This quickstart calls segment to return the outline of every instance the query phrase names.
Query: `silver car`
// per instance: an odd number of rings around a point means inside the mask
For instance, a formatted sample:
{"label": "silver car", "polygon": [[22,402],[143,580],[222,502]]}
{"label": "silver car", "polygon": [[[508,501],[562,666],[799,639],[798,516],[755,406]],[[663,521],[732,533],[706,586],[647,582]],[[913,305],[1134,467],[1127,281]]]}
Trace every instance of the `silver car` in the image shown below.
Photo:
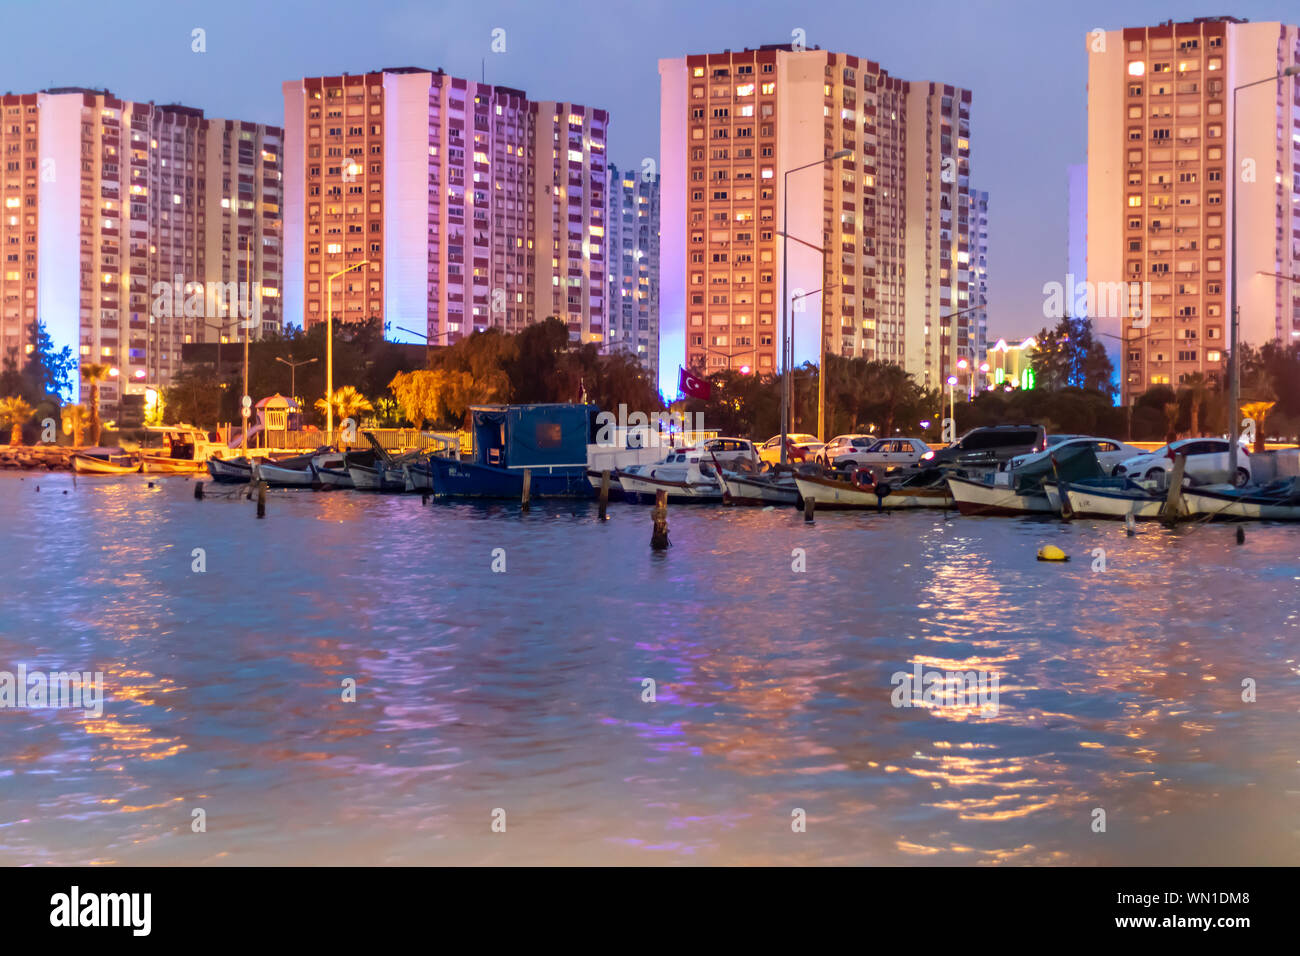
{"label": "silver car", "polygon": [[817,456],[817,462],[821,464],[833,464],[838,457],[852,452],[863,451],[875,444],[877,440],[876,436],[865,434],[847,434],[834,437],[829,441]]}
{"label": "silver car", "polygon": [[838,457],[835,462],[836,466],[873,467],[912,467],[917,465],[923,456],[930,451],[930,445],[918,438],[881,438],[865,449],[856,449]]}
{"label": "silver car", "polygon": [[1006,467],[1010,470],[1047,458],[1054,454],[1058,454],[1068,448],[1091,446],[1103,470],[1108,474],[1117,474],[1116,468],[1133,457],[1147,454],[1143,449],[1117,440],[1087,436],[1049,436],[1047,450],[1015,457],[1009,460]]}

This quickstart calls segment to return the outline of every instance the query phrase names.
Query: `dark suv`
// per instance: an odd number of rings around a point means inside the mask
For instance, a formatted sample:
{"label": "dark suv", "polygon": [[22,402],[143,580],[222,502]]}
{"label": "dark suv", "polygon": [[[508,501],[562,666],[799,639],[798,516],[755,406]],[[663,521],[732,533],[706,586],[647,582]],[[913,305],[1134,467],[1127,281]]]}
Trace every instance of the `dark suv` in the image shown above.
{"label": "dark suv", "polygon": [[1026,424],[979,427],[967,432],[956,442],[948,447],[930,452],[918,464],[931,467],[946,465],[953,466],[995,466],[1019,455],[1042,451],[1047,447],[1045,429],[1038,425]]}

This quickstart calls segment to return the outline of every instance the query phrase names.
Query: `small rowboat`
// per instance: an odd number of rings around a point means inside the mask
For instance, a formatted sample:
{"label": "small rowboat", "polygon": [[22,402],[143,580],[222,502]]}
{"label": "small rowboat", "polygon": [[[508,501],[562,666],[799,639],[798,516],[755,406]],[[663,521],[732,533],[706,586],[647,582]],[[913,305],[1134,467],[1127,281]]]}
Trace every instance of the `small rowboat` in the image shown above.
{"label": "small rowboat", "polygon": [[723,469],[720,473],[724,503],[740,505],[776,505],[793,506],[797,503],[799,492],[792,475],[779,476],[757,474],[747,474]]}
{"label": "small rowboat", "polygon": [[1225,486],[1185,488],[1181,493],[1189,514],[1207,519],[1222,518],[1243,518],[1261,520],[1300,521],[1300,480],[1288,478],[1265,485],[1239,489]]}
{"label": "small rowboat", "polygon": [[73,471],[79,474],[117,475],[141,472],[141,462],[137,457],[125,454],[100,456],[82,453],[73,453],[72,458]]}
{"label": "small rowboat", "polygon": [[907,484],[882,481],[875,483],[834,478],[825,475],[797,473],[794,478],[800,494],[805,501],[810,498],[815,500],[817,508],[848,509],[895,509],[928,507],[951,508],[955,502],[946,484]]}
{"label": "small rowboat", "polygon": [[249,483],[252,479],[252,462],[246,458],[222,459],[211,456],[206,462],[208,471],[215,482],[222,483]]}

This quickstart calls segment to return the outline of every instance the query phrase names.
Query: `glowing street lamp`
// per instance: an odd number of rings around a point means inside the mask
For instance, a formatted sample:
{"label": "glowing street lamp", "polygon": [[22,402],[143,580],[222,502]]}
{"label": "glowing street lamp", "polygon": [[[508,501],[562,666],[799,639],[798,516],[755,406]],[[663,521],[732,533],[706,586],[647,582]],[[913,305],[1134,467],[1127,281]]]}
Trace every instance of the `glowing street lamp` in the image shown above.
{"label": "glowing street lamp", "polygon": [[951,423],[951,434],[955,437],[956,433],[955,418],[955,406],[954,389],[958,382],[957,375],[950,375],[947,379],[947,383],[949,387],[950,411],[949,419]]}

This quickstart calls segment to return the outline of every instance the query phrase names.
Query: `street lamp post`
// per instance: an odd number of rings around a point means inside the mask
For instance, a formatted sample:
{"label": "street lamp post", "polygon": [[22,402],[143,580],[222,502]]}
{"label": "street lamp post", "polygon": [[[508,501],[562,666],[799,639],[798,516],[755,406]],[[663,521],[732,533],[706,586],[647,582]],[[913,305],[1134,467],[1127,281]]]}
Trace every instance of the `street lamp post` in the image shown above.
{"label": "street lamp post", "polygon": [[[787,424],[790,407],[790,397],[789,393],[792,358],[788,330],[789,325],[788,262],[789,225],[788,221],[789,178],[792,173],[809,168],[823,166],[834,160],[853,156],[852,150],[842,149],[817,161],[786,170],[783,177],[782,281],[781,285],[782,305],[782,338],[783,374],[781,412],[781,465],[787,464]],[[824,329],[819,322],[819,334],[824,335]]]}
{"label": "street lamp post", "polygon": [[332,284],[334,280],[350,271],[357,269],[370,263],[367,259],[339,271],[330,275],[327,281],[327,377],[325,398],[327,409],[327,432],[328,440],[332,442],[333,437],[332,372]]}
{"label": "street lamp post", "polygon": [[291,397],[296,403],[296,368],[305,365],[314,363],[319,360],[314,357],[306,360],[298,361],[294,361],[291,354],[288,360],[278,356],[276,357],[276,361],[289,366],[291,370]]}
{"label": "street lamp post", "polygon": [[947,383],[949,387],[949,398],[950,412],[949,416],[950,428],[950,433],[955,441],[956,435],[955,410],[955,404],[954,389],[958,382],[957,375],[950,375],[947,379]]}
{"label": "street lamp post", "polygon": [[1230,382],[1230,429],[1229,474],[1235,482],[1238,462],[1238,446],[1240,431],[1239,407],[1240,403],[1240,368],[1237,254],[1237,185],[1240,174],[1237,157],[1237,94],[1239,90],[1300,74],[1300,63],[1288,67],[1276,75],[1234,87],[1233,94],[1231,130],[1232,134],[1232,185],[1230,193],[1231,212],[1230,267],[1231,298],[1230,309],[1230,352],[1228,373]]}

